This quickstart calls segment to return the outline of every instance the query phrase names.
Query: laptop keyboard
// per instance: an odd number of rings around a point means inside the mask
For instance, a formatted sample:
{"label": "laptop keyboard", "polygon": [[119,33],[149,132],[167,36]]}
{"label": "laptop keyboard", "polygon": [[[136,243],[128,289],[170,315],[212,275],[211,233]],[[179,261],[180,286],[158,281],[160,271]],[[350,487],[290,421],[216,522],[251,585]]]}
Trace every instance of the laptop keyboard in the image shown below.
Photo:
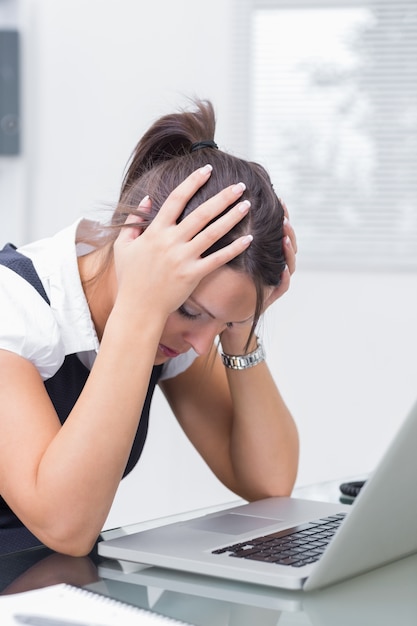
{"label": "laptop keyboard", "polygon": [[344,512],[323,518],[288,529],[263,536],[257,537],[247,541],[214,550],[212,554],[223,554],[227,553],[232,557],[242,558],[296,567],[300,567],[304,565],[313,563],[318,560],[345,517]]}

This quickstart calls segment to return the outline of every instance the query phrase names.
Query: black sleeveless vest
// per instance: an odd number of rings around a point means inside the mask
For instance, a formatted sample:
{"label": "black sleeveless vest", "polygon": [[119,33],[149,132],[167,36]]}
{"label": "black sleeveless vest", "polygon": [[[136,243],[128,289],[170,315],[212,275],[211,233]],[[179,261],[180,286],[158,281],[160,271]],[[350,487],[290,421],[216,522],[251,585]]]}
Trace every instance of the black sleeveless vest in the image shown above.
{"label": "black sleeveless vest", "polygon": [[[66,356],[63,364],[53,377],[44,382],[45,387],[62,424],[68,416],[79,396],[89,375],[89,371],[78,358],[76,354],[71,354]],[[39,540],[26,529],[0,496],[0,554],[21,550],[40,544]],[[49,299],[37,274],[31,259],[19,253],[12,244],[7,244],[0,252],[0,263],[14,271],[30,283],[49,305]],[[154,366],[151,377],[139,424],[125,470],[124,477],[130,472],[139,460],[147,436],[150,406],[154,390],[162,371],[162,365]]]}

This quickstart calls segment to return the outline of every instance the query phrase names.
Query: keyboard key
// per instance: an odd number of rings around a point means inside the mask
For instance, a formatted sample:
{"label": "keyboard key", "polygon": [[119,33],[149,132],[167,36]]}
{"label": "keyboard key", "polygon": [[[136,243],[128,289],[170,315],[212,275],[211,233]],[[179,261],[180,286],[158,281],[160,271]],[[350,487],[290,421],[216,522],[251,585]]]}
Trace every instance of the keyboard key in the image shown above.
{"label": "keyboard key", "polygon": [[227,554],[235,558],[241,558],[298,567],[314,562],[318,560],[344,518],[345,514],[337,514],[289,529],[254,538],[247,541],[214,550],[212,554]]}

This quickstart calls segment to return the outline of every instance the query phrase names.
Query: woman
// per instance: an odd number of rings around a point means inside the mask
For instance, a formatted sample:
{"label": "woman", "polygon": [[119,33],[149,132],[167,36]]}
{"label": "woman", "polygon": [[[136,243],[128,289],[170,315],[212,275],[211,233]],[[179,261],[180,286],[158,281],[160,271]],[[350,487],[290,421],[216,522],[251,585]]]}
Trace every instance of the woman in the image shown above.
{"label": "woman", "polygon": [[[144,444],[153,386],[158,382],[185,433],[218,478],[233,491],[248,500],[291,493],[298,464],[298,442],[295,424],[270,374],[255,329],[262,312],[288,289],[296,249],[294,234],[264,169],[218,150],[214,140],[215,119],[211,103],[197,101],[195,111],[164,116],[152,126],[135,148],[110,227],[84,219],[53,237],[16,250],[7,246],[1,260],[0,371],[0,492],[4,501],[0,542],[27,545],[38,540],[54,550],[74,556],[89,553],[108,514],[120,480],[136,464]],[[221,342],[221,355],[216,349],[217,337]]]}

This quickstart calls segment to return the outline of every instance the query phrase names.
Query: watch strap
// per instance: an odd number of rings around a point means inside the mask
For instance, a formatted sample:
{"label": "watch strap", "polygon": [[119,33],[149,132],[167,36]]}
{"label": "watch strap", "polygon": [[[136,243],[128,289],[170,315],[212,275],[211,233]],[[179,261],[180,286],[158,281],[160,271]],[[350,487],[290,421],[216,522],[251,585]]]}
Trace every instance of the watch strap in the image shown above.
{"label": "watch strap", "polygon": [[255,366],[264,361],[266,357],[264,349],[262,344],[258,338],[258,343],[257,348],[253,351],[245,355],[231,355],[221,352],[221,356],[223,364],[227,367],[231,369],[238,370],[242,370],[250,368]]}

